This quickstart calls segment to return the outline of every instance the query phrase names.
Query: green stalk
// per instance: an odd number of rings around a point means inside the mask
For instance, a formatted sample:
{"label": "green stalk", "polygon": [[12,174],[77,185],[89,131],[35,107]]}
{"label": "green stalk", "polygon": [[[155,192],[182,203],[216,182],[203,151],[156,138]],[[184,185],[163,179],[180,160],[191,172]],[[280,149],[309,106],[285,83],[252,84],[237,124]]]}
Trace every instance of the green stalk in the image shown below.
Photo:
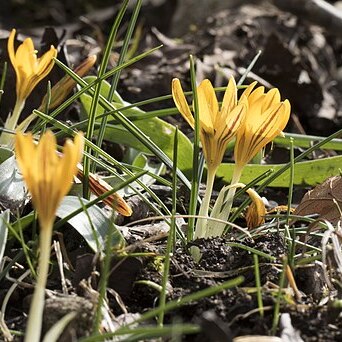
{"label": "green stalk", "polygon": [[[294,149],[293,138],[290,138],[290,160],[291,164],[290,171],[290,181],[289,188],[288,197],[286,223],[285,227],[289,227],[290,218],[291,210],[291,206],[293,194],[293,184],[295,168],[294,165]],[[290,246],[289,264],[292,270],[294,270],[294,260],[296,244],[296,234],[294,225],[293,224],[291,233],[292,237],[291,248]]]}
{"label": "green stalk", "polygon": [[2,96],[4,92],[5,80],[6,80],[7,72],[8,65],[6,61],[5,61],[3,65],[2,75],[0,81],[0,104],[1,102]]}
{"label": "green stalk", "polygon": [[[9,116],[6,121],[5,124],[4,128],[11,131],[15,131],[20,115],[25,105],[25,99],[17,99],[13,111],[12,115]],[[10,133],[4,132],[3,132],[0,137],[0,145],[9,145],[12,141],[14,137],[14,135]]]}
{"label": "green stalk", "polygon": [[[107,67],[110,54],[112,50],[117,31],[128,5],[128,0],[126,0],[121,6],[120,10],[115,20],[110,33],[100,66],[98,74],[98,78],[104,76]],[[102,81],[98,81],[100,83],[96,84],[90,109],[88,125],[86,135],[87,139],[91,140],[94,134],[94,130],[97,110],[99,103],[99,99],[101,91],[101,85]],[[84,158],[84,170],[83,193],[83,198],[89,199],[90,194],[89,187],[89,183],[88,179],[91,168],[91,162],[85,153]],[[91,153],[90,147],[85,146],[85,152]]]}
{"label": "green stalk", "polygon": [[40,253],[39,257],[38,272],[38,276],[30,308],[27,325],[25,337],[24,342],[39,342],[41,333],[43,315],[44,307],[44,301],[46,284],[48,275],[50,256],[50,250],[52,234],[53,221],[49,222],[49,223],[42,225],[40,232],[39,243]]}
{"label": "green stalk", "polygon": [[228,220],[233,203],[235,193],[237,188],[233,186],[238,183],[241,177],[242,172],[243,168],[238,167],[235,165],[231,183],[231,187],[228,192],[227,198],[224,200],[223,204],[223,208],[220,214],[220,218],[225,220],[228,221]]}
{"label": "green stalk", "polygon": [[[231,185],[223,187],[220,192],[217,200],[212,211],[211,216],[213,218],[217,218],[225,221],[229,221],[228,220],[233,203],[234,197],[237,188],[233,186],[238,183],[241,177],[242,172],[243,168],[235,165],[231,183]],[[211,222],[208,226],[208,234],[213,237],[218,236],[222,236],[226,225],[224,224],[219,224],[215,222]],[[226,195],[228,186],[229,187],[228,194]]]}
{"label": "green stalk", "polygon": [[254,262],[255,274],[255,278],[257,293],[257,299],[260,316],[263,317],[264,315],[264,310],[262,298],[262,291],[260,278],[259,263],[258,255],[257,254],[253,254]]}
{"label": "green stalk", "polygon": [[[195,133],[194,137],[193,160],[193,172],[192,177],[189,208],[188,215],[196,215],[197,204],[198,200],[199,178],[199,160],[200,152],[199,145],[200,141],[199,134],[200,129],[199,114],[199,108],[198,101],[196,80],[195,65],[194,59],[192,55],[190,55],[190,67],[191,83],[193,95],[193,103],[194,119],[195,123],[194,132]],[[193,240],[194,234],[194,228],[195,218],[191,217],[188,221],[188,227],[187,238],[188,242]]]}
{"label": "green stalk", "polygon": [[251,62],[240,79],[239,80],[237,84],[239,86],[241,86],[245,79],[256,63],[260,56],[262,52],[263,51],[259,50],[258,51],[256,55]]}
{"label": "green stalk", "polygon": [[[117,63],[118,67],[124,63],[129,45],[135,26],[140,11],[142,0],[138,0],[136,3],[129,25],[120,53],[119,59]],[[113,97],[117,88],[121,73],[121,69],[118,72],[114,74],[112,81],[110,91],[107,100],[112,103]],[[97,146],[101,147],[104,137],[107,123],[108,119],[108,116],[104,116],[101,121],[100,129],[99,129],[97,142]],[[110,53],[106,62],[107,66],[110,55]]]}
{"label": "green stalk", "polygon": [[202,203],[200,208],[199,215],[200,216],[197,220],[196,228],[194,236],[194,239],[202,238],[206,236],[206,233],[207,219],[201,218],[202,217],[208,217],[210,201],[212,193],[215,177],[216,173],[216,169],[208,168],[207,176],[206,189],[205,194],[202,200]]}
{"label": "green stalk", "polygon": [[[165,308],[167,292],[167,285],[169,277],[169,272],[171,260],[171,256],[173,248],[175,235],[176,221],[175,217],[176,213],[177,191],[177,176],[176,172],[177,168],[178,148],[178,128],[176,128],[174,139],[174,144],[173,159],[174,163],[173,167],[172,192],[172,210],[171,223],[166,247],[164,263],[162,279],[162,289],[160,295],[160,308]],[[164,316],[164,310],[161,310],[158,316],[158,324],[161,328],[163,326]]]}
{"label": "green stalk", "polygon": [[115,229],[113,221],[113,217],[110,222],[111,222],[108,233],[106,239],[105,254],[101,269],[101,275],[99,283],[99,295],[98,300],[95,317],[93,324],[93,334],[98,334],[100,325],[102,318],[102,310],[103,302],[105,301],[107,288],[108,279],[110,272],[110,268],[112,257],[112,250],[113,234]]}
{"label": "green stalk", "polygon": [[287,259],[288,258],[284,257],[283,262],[283,267],[279,282],[279,289],[277,295],[276,302],[274,308],[273,320],[272,324],[271,335],[275,335],[278,326],[279,320],[280,304],[282,295],[282,291],[284,287],[285,282],[285,278],[287,263]]}

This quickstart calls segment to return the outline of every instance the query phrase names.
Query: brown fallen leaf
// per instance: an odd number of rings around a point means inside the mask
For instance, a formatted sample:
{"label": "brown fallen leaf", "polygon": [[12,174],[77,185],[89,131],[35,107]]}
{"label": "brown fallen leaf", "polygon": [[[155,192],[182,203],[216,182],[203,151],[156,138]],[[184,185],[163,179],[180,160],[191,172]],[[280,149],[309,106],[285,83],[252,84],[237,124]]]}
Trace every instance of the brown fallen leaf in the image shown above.
{"label": "brown fallen leaf", "polygon": [[293,214],[296,215],[304,216],[312,214],[319,214],[319,219],[324,219],[328,221],[333,225],[336,225],[341,218],[340,209],[342,209],[342,176],[335,176],[330,178],[329,178],[323,183],[317,186],[313,189],[307,192]]}

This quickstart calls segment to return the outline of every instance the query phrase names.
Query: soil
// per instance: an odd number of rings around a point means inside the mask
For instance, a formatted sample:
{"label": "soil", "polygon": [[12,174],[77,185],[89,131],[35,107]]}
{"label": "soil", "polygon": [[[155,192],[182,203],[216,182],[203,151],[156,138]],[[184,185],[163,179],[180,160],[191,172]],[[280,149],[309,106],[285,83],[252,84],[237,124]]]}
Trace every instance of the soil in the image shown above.
{"label": "soil", "polygon": [[[177,1],[155,3],[151,1],[143,6],[142,29],[138,53],[163,43],[162,49],[126,69],[122,72],[118,91],[126,101],[136,102],[170,93],[170,85],[172,77],[180,77],[186,89],[190,89],[189,66],[189,54],[195,55],[198,61],[197,74],[200,79],[209,78],[218,86],[226,85],[226,78],[221,75],[232,74],[239,80],[260,48],[263,52],[245,82],[257,80],[262,84],[279,87],[285,97],[289,99],[293,107],[292,120],[287,129],[291,132],[326,136],[342,127],[342,57],[342,40],[331,32],[264,2],[223,10],[209,16],[205,23],[184,33],[177,44],[167,36],[172,30],[172,14],[177,10]],[[203,327],[200,334],[184,336],[183,341],[232,341],[234,337],[245,335],[270,335],[284,258],[289,252],[283,233],[270,229],[248,238],[232,230],[225,238],[194,241],[203,254],[200,262],[196,264],[188,252],[190,247],[177,243],[172,256],[168,289],[168,300],[173,300],[243,275],[245,280],[240,286],[184,306],[166,314],[165,323],[180,322],[195,323]],[[86,0],[80,8],[67,2],[57,16],[53,15],[57,5],[62,6],[58,1],[51,1],[44,11],[36,1],[33,9],[26,2],[8,1],[0,16],[3,37],[8,37],[8,28],[18,27],[23,34],[35,34],[47,46],[53,43],[61,47],[58,58],[67,64],[70,59],[76,64],[92,50],[101,48],[113,22],[113,17],[118,7],[113,7],[111,16],[104,15],[97,1]],[[110,310],[118,322],[131,319],[132,314],[140,314],[158,305],[159,293],[156,288],[140,281],[147,281],[160,284],[162,260],[166,247],[165,228],[156,223],[154,227],[135,225],[124,232],[130,251],[149,254],[141,257],[113,256],[111,273],[108,281]],[[86,245],[82,237],[65,227],[60,233],[67,242],[65,253],[68,257],[65,277],[67,293],[63,294],[56,256],[52,256],[48,285],[45,330],[72,309],[78,313],[59,341],[73,341],[90,334],[96,306],[98,281],[101,270],[99,260]],[[341,291],[337,285],[328,288],[322,264],[317,260],[295,268],[294,276],[300,295],[287,283],[281,294],[280,313],[284,319],[289,312],[292,325],[303,341],[342,341],[342,318],[338,303],[341,299]],[[32,292],[31,279],[27,278],[17,286],[6,309],[6,323],[9,329],[23,331]],[[259,313],[255,284],[254,261],[251,253],[233,244],[238,243],[272,256],[275,260],[259,256],[264,316]],[[28,266],[21,246],[13,241],[7,245],[5,266],[9,265],[9,259],[19,255],[9,274],[11,278],[17,279],[24,271],[19,265]],[[10,68],[6,82],[5,93],[9,95],[1,99],[0,114],[3,122],[13,107],[15,80],[13,72]],[[139,199],[131,198],[135,213],[131,219],[116,218],[120,226],[154,215]],[[28,99],[26,115],[36,106],[47,85],[43,82]],[[265,193],[272,200],[284,203],[288,194],[281,189],[268,189]],[[13,282],[1,273],[0,301],[1,303]],[[80,105],[76,104],[64,113],[65,120],[77,121]],[[178,126],[191,136],[190,131],[179,115],[165,118]],[[171,202],[171,189],[160,185],[159,194],[168,206]],[[179,213],[186,214],[187,195],[180,190]],[[123,150],[108,143],[106,147],[119,161],[122,157]],[[284,162],[289,158],[287,153],[273,153],[269,161]],[[6,48],[7,40],[3,38],[0,42],[0,61],[8,59]],[[91,23],[73,18],[92,9]],[[55,68],[51,75],[53,83],[61,77],[61,71]],[[331,261],[330,267],[336,279],[341,279],[338,269]],[[150,110],[161,108],[161,103],[143,107]],[[75,47],[66,41],[72,37],[79,40]],[[306,189],[297,188],[298,201]],[[281,324],[276,333],[279,337],[285,330]],[[43,31],[51,23],[60,27]],[[117,57],[117,47],[113,54],[113,66]],[[173,106],[171,102],[162,102],[162,106]],[[161,20],[163,13],[168,13],[167,19]],[[16,16],[8,16],[17,8]],[[25,232],[28,242],[31,235]],[[67,32],[61,34],[64,25]],[[246,224],[241,217],[241,226]],[[295,341],[293,332],[291,341]]]}

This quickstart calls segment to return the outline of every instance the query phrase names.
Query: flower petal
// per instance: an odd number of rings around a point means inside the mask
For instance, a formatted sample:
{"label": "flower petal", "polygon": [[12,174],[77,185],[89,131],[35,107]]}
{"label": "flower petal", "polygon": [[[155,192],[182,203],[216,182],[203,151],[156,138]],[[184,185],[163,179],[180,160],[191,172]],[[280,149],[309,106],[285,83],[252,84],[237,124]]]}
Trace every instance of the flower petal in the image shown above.
{"label": "flower petal", "polygon": [[248,97],[248,102],[251,107],[253,105],[260,101],[264,101],[265,96],[264,91],[265,93],[265,88],[263,86],[256,88]]}
{"label": "flower petal", "polygon": [[10,60],[17,74],[17,66],[15,57],[14,44],[14,38],[16,34],[16,30],[14,29],[13,28],[9,36],[8,41],[7,47]]}
{"label": "flower petal", "polygon": [[240,99],[244,97],[248,98],[250,94],[254,88],[257,83],[257,81],[252,82],[249,86],[248,84],[248,86],[244,91],[241,96]]}
{"label": "flower petal", "polygon": [[46,77],[49,72],[50,72],[54,65],[53,58],[55,58],[57,55],[57,50],[52,46],[51,46],[49,51],[46,52],[42,57],[38,59],[38,64],[36,72],[40,77],[42,79]]}
{"label": "flower petal", "polygon": [[187,102],[180,82],[179,79],[176,78],[172,80],[172,95],[177,108],[184,118],[193,129],[195,124],[194,122],[194,118],[190,110],[189,106]]}
{"label": "flower petal", "polygon": [[[264,91],[264,87],[259,87],[252,91],[250,90],[256,85],[254,84],[250,85],[243,94],[247,96],[248,104],[248,108],[245,122],[237,134],[237,139],[234,152],[236,164],[241,168],[247,163],[267,144],[280,134],[285,127],[290,117],[291,107],[288,100],[281,102],[280,94],[278,89],[272,89],[265,94]],[[243,100],[240,98],[239,103]]]}
{"label": "flower petal", "polygon": [[37,60],[37,59],[32,39],[27,37],[24,41],[18,48],[15,55],[17,66],[18,70],[19,68],[20,73],[28,77],[35,73],[35,67]]}
{"label": "flower petal", "polygon": [[230,111],[237,105],[237,89],[234,77],[231,77],[225,92],[223,100],[221,109],[221,113],[223,116],[227,116]]}
{"label": "flower petal", "polygon": [[197,89],[198,100],[199,110],[199,116],[201,123],[201,127],[206,130],[210,134],[214,134],[214,127],[217,116],[219,110],[218,103],[215,92],[211,83],[209,80],[203,80],[200,84]]}
{"label": "flower petal", "polygon": [[249,188],[247,191],[252,201],[252,204],[248,207],[246,215],[247,227],[250,229],[255,228],[263,224],[265,221],[266,210],[265,205],[262,199],[255,190]]}
{"label": "flower petal", "polygon": [[269,90],[266,95],[263,102],[262,107],[262,111],[266,111],[269,108],[280,102],[281,99],[279,91],[277,88],[272,88],[274,89]]}
{"label": "flower petal", "polygon": [[59,165],[58,173],[56,176],[56,180],[60,185],[59,189],[62,198],[68,193],[71,187],[74,175],[77,173],[77,165],[80,161],[82,154],[83,150],[84,142],[83,134],[79,133],[75,136],[74,143],[69,138],[65,143],[63,149],[63,155],[60,160]]}
{"label": "flower petal", "polygon": [[16,159],[21,172],[24,178],[30,173],[31,169],[30,165],[33,161],[35,154],[36,147],[33,141],[32,134],[24,134],[19,131],[16,135],[15,145],[15,149]]}

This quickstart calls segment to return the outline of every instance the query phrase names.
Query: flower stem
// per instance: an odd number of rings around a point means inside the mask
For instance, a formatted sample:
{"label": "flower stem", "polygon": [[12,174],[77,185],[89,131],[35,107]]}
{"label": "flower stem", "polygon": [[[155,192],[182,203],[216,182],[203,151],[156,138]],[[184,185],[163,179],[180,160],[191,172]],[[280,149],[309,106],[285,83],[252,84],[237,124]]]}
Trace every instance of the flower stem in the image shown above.
{"label": "flower stem", "polygon": [[[232,206],[234,197],[236,191],[236,187],[232,186],[239,182],[242,172],[243,168],[235,165],[232,178],[231,185],[223,187],[220,192],[213,209],[211,215],[212,218],[217,218],[226,221],[228,220]],[[222,236],[226,225],[216,222],[208,224],[207,236],[213,237]],[[228,189],[228,194],[226,193]]]}
{"label": "flower stem", "polygon": [[[206,189],[204,197],[203,196],[202,202],[199,213],[199,216],[208,217],[209,207],[211,197],[217,168],[208,168],[206,187]],[[194,239],[200,238],[207,237],[206,230],[207,223],[207,219],[199,218],[198,217],[197,221]]]}
{"label": "flower stem", "polygon": [[52,222],[43,226],[40,231],[39,243],[40,251],[38,268],[38,274],[37,281],[34,292],[32,301],[30,307],[25,337],[25,342],[39,342],[41,333],[44,304],[45,291],[49,267],[50,255],[50,250],[52,233],[53,221]]}
{"label": "flower stem", "polygon": [[[16,127],[21,113],[24,107],[25,103],[25,99],[17,99],[13,110],[12,115],[8,116],[8,117],[5,123],[4,128],[8,130],[14,131]],[[13,134],[7,132],[3,132],[0,137],[0,145],[9,145],[13,142],[14,136]]]}
{"label": "flower stem", "polygon": [[232,179],[226,200],[224,201],[223,208],[220,214],[219,218],[227,221],[229,217],[233,202],[235,193],[237,188],[233,186],[240,181],[242,172],[242,168],[238,167],[235,165],[233,173]]}

